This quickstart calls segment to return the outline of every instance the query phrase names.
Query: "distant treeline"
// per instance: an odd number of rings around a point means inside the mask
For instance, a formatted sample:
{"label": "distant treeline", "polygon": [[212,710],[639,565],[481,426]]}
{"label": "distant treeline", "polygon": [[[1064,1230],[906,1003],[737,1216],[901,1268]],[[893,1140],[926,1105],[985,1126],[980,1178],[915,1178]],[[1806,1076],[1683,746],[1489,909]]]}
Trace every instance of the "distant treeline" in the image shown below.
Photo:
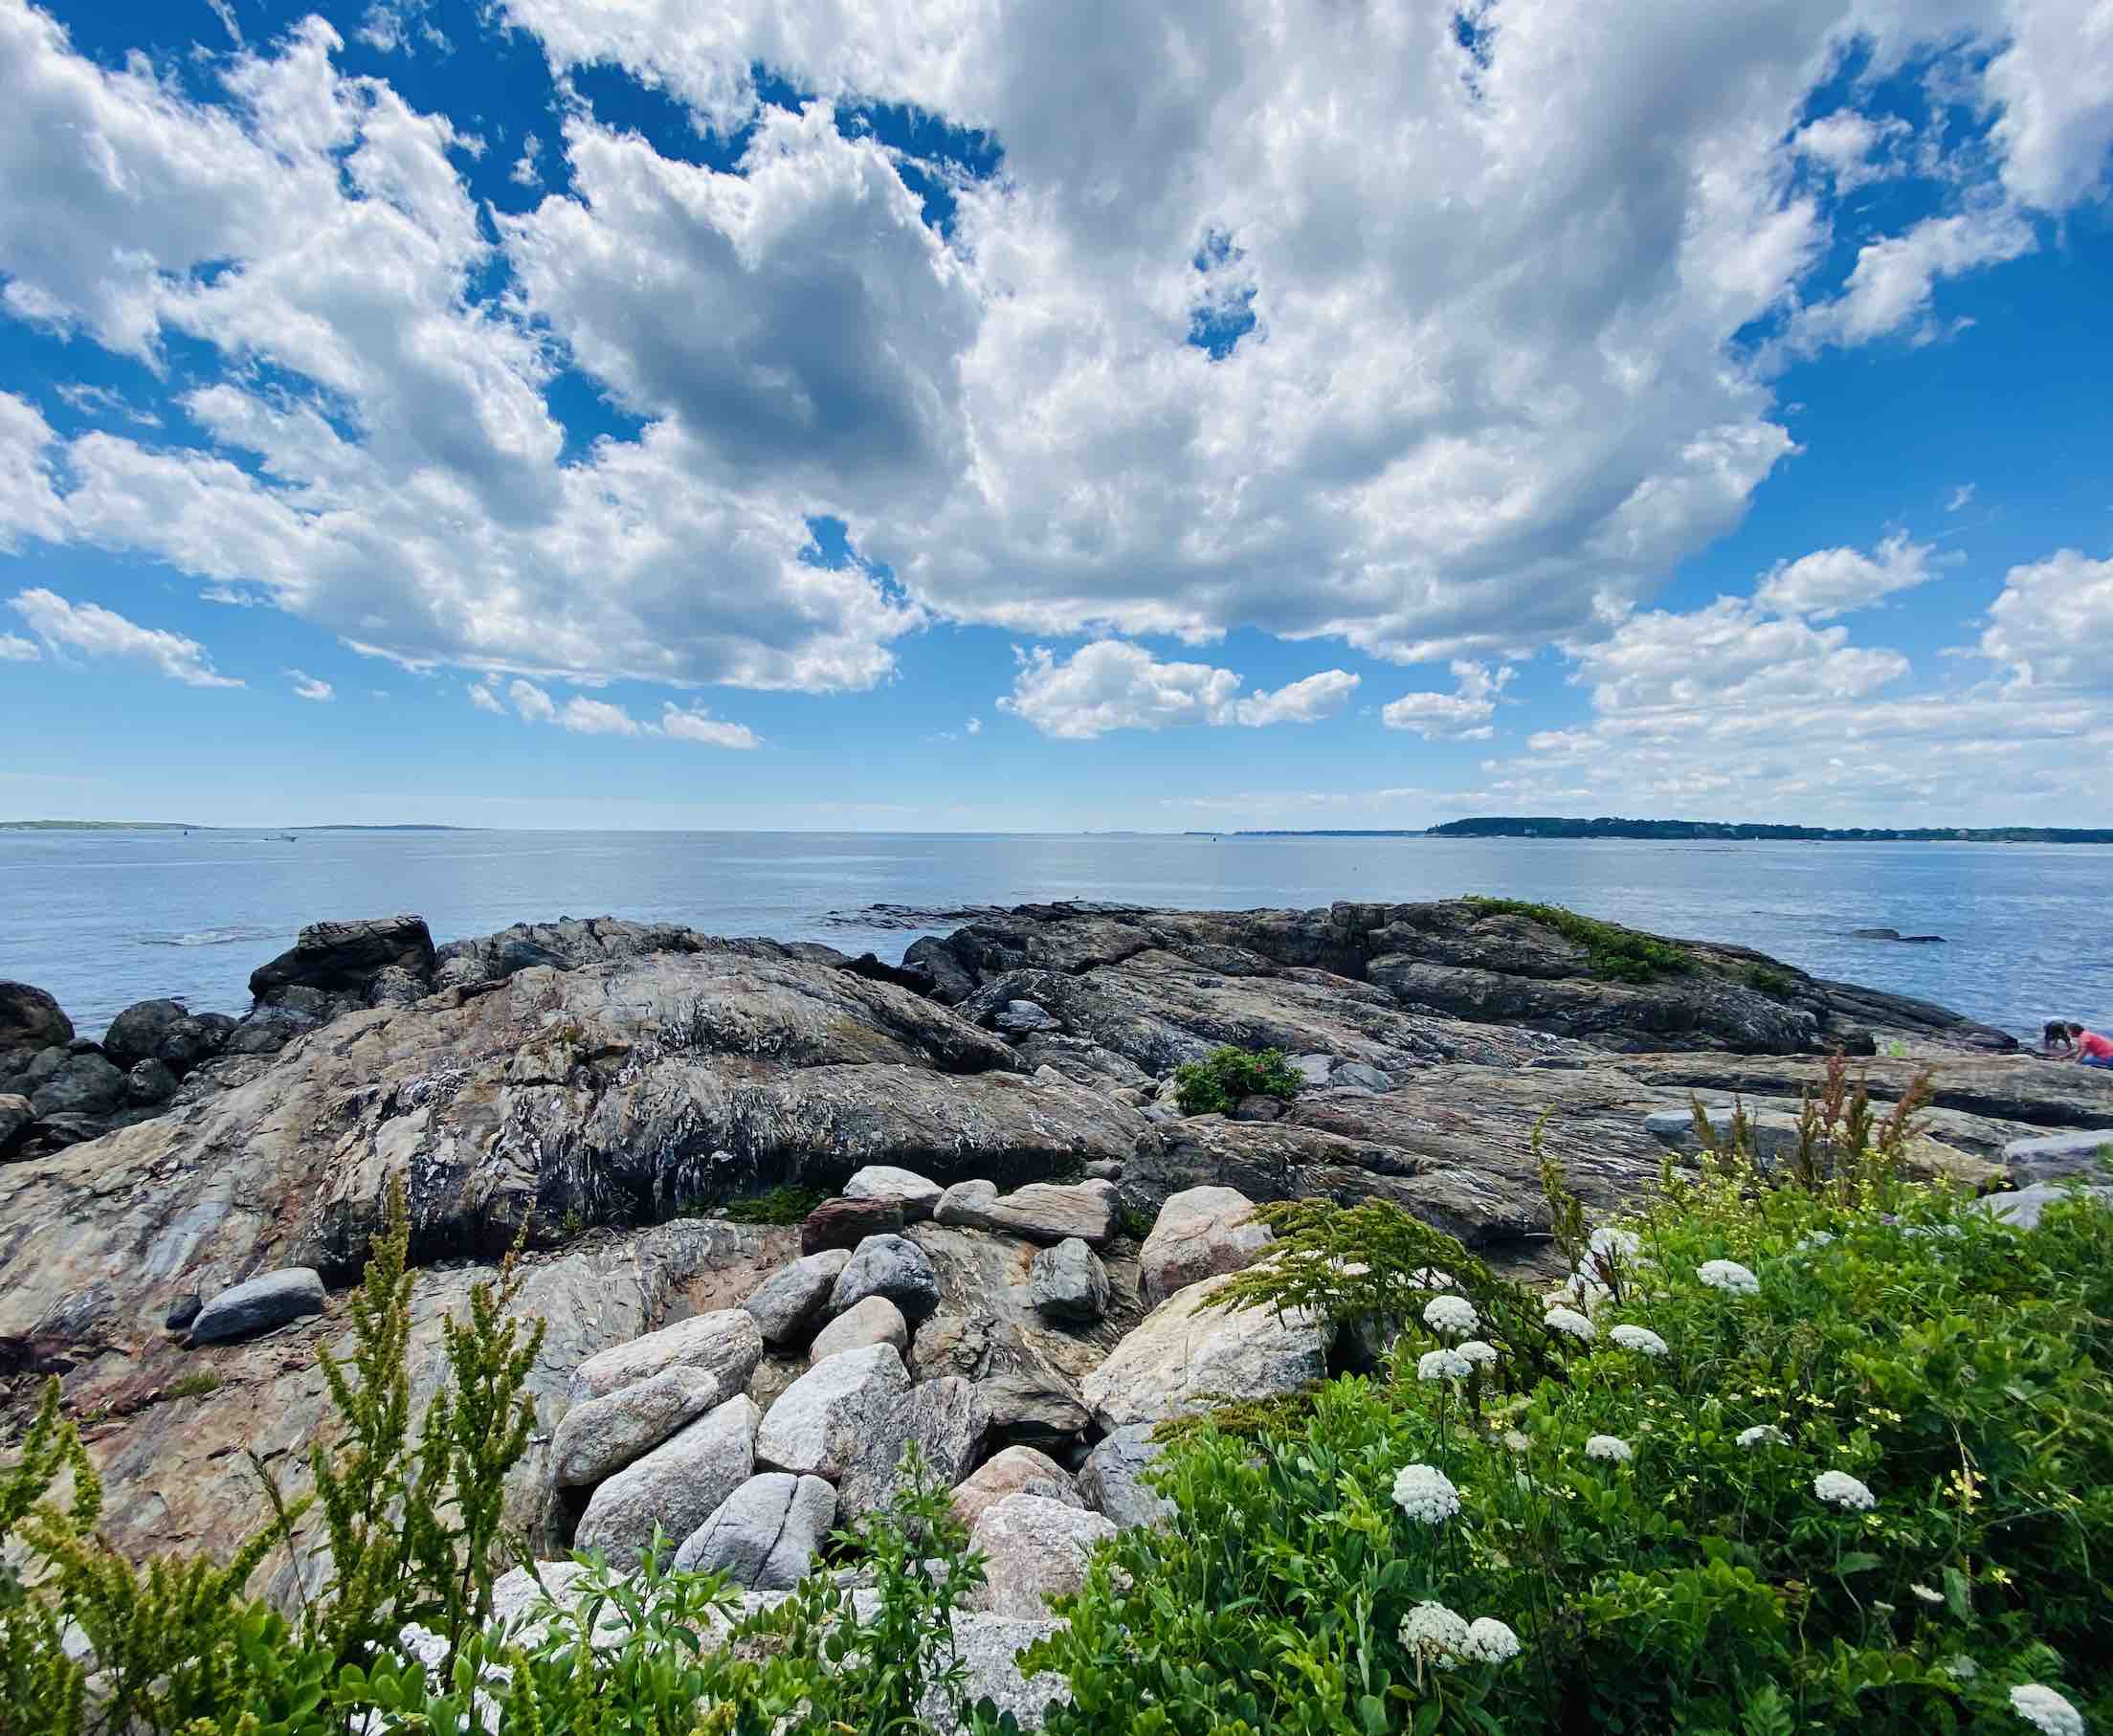
{"label": "distant treeline", "polygon": [[1462,818],[1429,829],[1426,835],[1441,837],[1502,837],[1831,841],[1955,841],[2041,843],[2113,843],[2113,828],[2087,829],[2013,827],[1981,828],[1825,828],[1792,825],[1598,817],[1590,819],[1548,816]]}

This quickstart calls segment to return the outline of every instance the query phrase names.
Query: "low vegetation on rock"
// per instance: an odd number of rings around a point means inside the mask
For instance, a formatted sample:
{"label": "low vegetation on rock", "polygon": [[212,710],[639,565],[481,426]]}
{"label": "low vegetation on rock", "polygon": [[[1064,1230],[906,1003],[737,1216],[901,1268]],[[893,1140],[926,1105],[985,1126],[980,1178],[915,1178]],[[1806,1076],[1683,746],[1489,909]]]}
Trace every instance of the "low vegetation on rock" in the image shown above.
{"label": "low vegetation on rock", "polygon": [[1255,1052],[1229,1045],[1216,1048],[1203,1061],[1184,1063],[1175,1069],[1176,1101],[1184,1115],[1229,1112],[1247,1097],[1265,1096],[1288,1102],[1296,1099],[1301,1084],[1301,1077],[1283,1051],[1273,1047]]}
{"label": "low vegetation on rock", "polygon": [[1519,916],[1551,929],[1587,951],[1590,974],[1604,980],[1644,985],[1666,975],[1685,974],[1697,968],[1694,953],[1679,944],[1590,918],[1561,906],[1493,897],[1471,896],[1461,901],[1480,916]]}
{"label": "low vegetation on rock", "polygon": [[758,1194],[733,1199],[723,1209],[724,1215],[732,1222],[754,1225],[788,1225],[799,1223],[822,1202],[825,1196],[819,1191],[786,1183]]}

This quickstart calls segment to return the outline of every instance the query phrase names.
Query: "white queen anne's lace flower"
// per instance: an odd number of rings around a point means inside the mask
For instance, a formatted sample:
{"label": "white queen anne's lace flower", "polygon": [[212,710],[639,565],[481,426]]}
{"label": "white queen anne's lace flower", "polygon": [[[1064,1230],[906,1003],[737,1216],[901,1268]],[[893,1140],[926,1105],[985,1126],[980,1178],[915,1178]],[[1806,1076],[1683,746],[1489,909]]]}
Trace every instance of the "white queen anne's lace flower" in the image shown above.
{"label": "white queen anne's lace flower", "polygon": [[1634,1457],[1633,1450],[1625,1440],[1616,1436],[1602,1434],[1590,1436],[1585,1445],[1585,1452],[1588,1458],[1614,1462],[1629,1462]]}
{"label": "white queen anne's lace flower", "polygon": [[1924,1602],[1934,1605],[1943,1603],[1946,1600],[1943,1591],[1920,1583],[1912,1583],[1909,1588],[1913,1595]]}
{"label": "white queen anne's lace flower", "polygon": [[1815,1476],[1813,1485],[1813,1493],[1821,1500],[1843,1510],[1859,1511],[1872,1509],[1876,1504],[1875,1495],[1865,1483],[1850,1474],[1836,1470],[1830,1470]]}
{"label": "white queen anne's lace flower", "polygon": [[1418,1361],[1417,1375],[1419,1381],[1435,1383],[1440,1381],[1464,1379],[1472,1374],[1474,1366],[1471,1361],[1456,1349],[1440,1347],[1423,1353]]}
{"label": "white queen anne's lace flower", "polygon": [[1596,1326],[1587,1316],[1569,1307],[1558,1305],[1550,1308],[1545,1316],[1545,1324],[1552,1330],[1585,1341],[1590,1341],[1596,1334]]}
{"label": "white queen anne's lace flower", "polygon": [[1611,1259],[1633,1259],[1638,1255],[1641,1245],[1640,1239],[1635,1233],[1611,1226],[1602,1226],[1591,1233],[1589,1241],[1589,1249],[1592,1254]]}
{"label": "white queen anne's lace flower", "polygon": [[1789,1436],[1774,1424],[1759,1424],[1742,1431],[1736,1438],[1740,1447],[1751,1450],[1768,1445],[1784,1445],[1789,1443]]}
{"label": "white queen anne's lace flower", "polygon": [[1702,1263],[1696,1270],[1696,1276],[1703,1284],[1728,1294],[1739,1295],[1758,1294],[1760,1287],[1759,1280],[1751,1270],[1738,1262],[1726,1259],[1714,1259]]}
{"label": "white queen anne's lace flower", "polygon": [[1457,1667],[1466,1654],[1472,1634],[1469,1622],[1442,1604],[1426,1600],[1414,1606],[1401,1623],[1397,1636],[1404,1647],[1423,1660],[1447,1669]]}
{"label": "white queen anne's lace flower", "polygon": [[2047,1736],[2085,1736],[2086,1726],[2081,1714],[2063,1695],[2042,1684],[2027,1683],[2010,1689],[2010,1703],[2019,1716]]}
{"label": "white queen anne's lace flower", "polygon": [[1552,1304],[1574,1301],[1587,1314],[1593,1313],[1612,1293],[1607,1285],[1587,1272],[1573,1271],[1549,1300]]}
{"label": "white queen anne's lace flower", "polygon": [[1499,1352],[1493,1345],[1479,1339],[1470,1339],[1456,1347],[1458,1355],[1473,1366],[1492,1366],[1499,1360]]}
{"label": "white queen anne's lace flower", "polygon": [[1432,1329],[1446,1336],[1464,1337],[1473,1333],[1479,1324],[1479,1317],[1472,1303],[1463,1298],[1442,1294],[1429,1302],[1423,1311],[1423,1320]]}
{"label": "white queen anne's lace flower", "polygon": [[1482,1616],[1470,1622],[1462,1650],[1469,1658],[1479,1661],[1496,1663],[1508,1660],[1520,1655],[1521,1643],[1515,1631],[1507,1624],[1494,1617]]}
{"label": "white queen anne's lace flower", "polygon": [[1429,1464],[1412,1463],[1398,1473],[1393,1484],[1392,1499],[1411,1519],[1423,1524],[1435,1525],[1458,1513],[1461,1505],[1457,1489],[1442,1471]]}
{"label": "white queen anne's lace flower", "polygon": [[1669,1347],[1665,1340],[1652,1329],[1637,1324],[1622,1324],[1611,1327],[1610,1338],[1618,1346],[1650,1357],[1661,1357],[1668,1353]]}
{"label": "white queen anne's lace flower", "polygon": [[1449,1290],[1454,1287],[1456,1281],[1452,1275],[1440,1269],[1427,1265],[1411,1275],[1409,1282],[1412,1287],[1435,1291]]}

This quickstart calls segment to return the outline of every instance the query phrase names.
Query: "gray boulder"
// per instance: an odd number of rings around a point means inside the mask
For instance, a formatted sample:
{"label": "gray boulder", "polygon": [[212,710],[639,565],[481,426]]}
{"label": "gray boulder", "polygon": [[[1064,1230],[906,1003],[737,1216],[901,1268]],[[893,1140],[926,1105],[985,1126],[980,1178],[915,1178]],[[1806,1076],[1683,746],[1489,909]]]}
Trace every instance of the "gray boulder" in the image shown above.
{"label": "gray boulder", "polygon": [[1078,1591],[1082,1585],[1094,1546],[1118,1534],[1116,1525],[1101,1515],[1042,1496],[1015,1492],[986,1507],[971,1532],[970,1548],[987,1558],[987,1583],[969,1595],[973,1607],[1022,1619],[1047,1616],[1047,1599]]}
{"label": "gray boulder", "polygon": [[435,965],[434,947],[424,919],[410,914],[391,917],[312,924],[300,929],[295,946],[252,972],[248,988],[259,1001],[268,1001],[289,987],[306,987],[331,993],[363,993],[370,981],[386,968],[396,968],[430,981]]}
{"label": "gray boulder", "polygon": [[690,1536],[753,1473],[758,1418],[756,1408],[745,1394],[738,1394],[692,1421],[668,1439],[597,1486],[575,1532],[574,1547],[600,1550],[612,1566],[628,1572],[638,1565],[657,1527],[672,1547]]}
{"label": "gray boulder", "polygon": [[1030,1446],[1014,1445],[998,1452],[954,1488],[950,1502],[962,1525],[972,1531],[986,1509],[1009,1495],[1023,1493],[1036,1495],[1074,1506],[1085,1506],[1072,1476],[1047,1455]]}
{"label": "gray boulder", "polygon": [[1288,1394],[1323,1378],[1331,1335],[1323,1324],[1297,1311],[1281,1318],[1265,1308],[1229,1312],[1212,1304],[1230,1278],[1220,1277],[1189,1286],[1157,1306],[1083,1383],[1083,1401],[1103,1429],[1111,1431],[1133,1423],[1155,1423],[1208,1408],[1214,1399],[1261,1399]]}
{"label": "gray boulder", "polygon": [[1088,1426],[1092,1418],[1076,1387],[1060,1371],[1032,1364],[1000,1370],[978,1380],[979,1391],[993,1440],[1062,1450],[1069,1449]]}
{"label": "gray boulder", "polygon": [[1145,1473],[1166,1449],[1153,1438],[1153,1424],[1130,1424],[1113,1431],[1092,1449],[1077,1477],[1078,1491],[1086,1505],[1123,1528],[1158,1523],[1173,1517],[1176,1505],[1145,1483]]}
{"label": "gray boulder", "polygon": [[839,1314],[870,1297],[884,1297],[900,1308],[906,1320],[921,1320],[934,1311],[941,1299],[941,1285],[929,1257],[921,1247],[900,1235],[890,1233],[870,1236],[860,1242],[833,1286],[827,1308],[832,1316]]}
{"label": "gray boulder", "polygon": [[901,1461],[907,1447],[916,1445],[932,1479],[948,1489],[967,1477],[985,1437],[986,1420],[974,1383],[957,1375],[916,1385],[876,1418],[873,1431],[848,1463],[839,1482],[842,1508],[849,1516],[885,1510],[901,1485]]}
{"label": "gray boulder", "polygon": [[317,1027],[319,1020],[313,1015],[291,1008],[264,1007],[254,1011],[239,1021],[225,1042],[223,1052],[232,1056],[264,1056],[277,1054],[297,1038]]}
{"label": "gray boulder", "polygon": [[910,1383],[900,1354],[893,1346],[880,1343],[825,1358],[790,1385],[766,1414],[756,1440],[757,1462],[764,1468],[822,1477],[834,1483],[888,1423]]}
{"label": "gray boulder", "polygon": [[825,1307],[835,1281],[852,1256],[847,1249],[826,1249],[792,1261],[768,1278],[741,1305],[755,1318],[765,1342],[774,1347],[795,1343],[809,1331]]}
{"label": "gray boulder", "polygon": [[190,1324],[190,1341],[195,1345],[224,1342],[255,1335],[300,1317],[323,1312],[326,1304],[326,1294],[321,1276],[311,1268],[296,1267],[271,1272],[224,1289],[206,1302]]}
{"label": "gray boulder", "polygon": [[718,1405],[722,1393],[717,1377],[707,1369],[678,1365],[569,1409],[558,1424],[551,1442],[552,1482],[561,1487],[591,1486],[665,1441],[695,1417]]}
{"label": "gray boulder", "polygon": [[2100,1172],[2100,1154],[2113,1150],[2113,1130],[2095,1129],[2012,1140],[2002,1149],[2002,1162],[2017,1181],[2027,1183],[2053,1181],[2074,1176],[2090,1176]]}
{"label": "gray boulder", "polygon": [[904,1223],[929,1219],[945,1191],[940,1184],[913,1171],[899,1167],[875,1165],[863,1167],[849,1178],[842,1191],[845,1198],[892,1200],[901,1204]]}
{"label": "gray boulder", "polygon": [[1108,1276],[1100,1258],[1081,1238],[1072,1237],[1038,1252],[1030,1267],[1028,1293],[1031,1305],[1051,1321],[1091,1323],[1106,1313],[1110,1291]]}
{"label": "gray boulder", "polygon": [[1181,1289],[1204,1280],[1246,1269],[1273,1240],[1271,1231],[1254,1220],[1255,1203],[1232,1188],[1206,1185],[1178,1191],[1165,1201],[1140,1253],[1140,1295],[1147,1307],[1154,1307]]}
{"label": "gray boulder", "polygon": [[[1025,1678],[1015,1659],[1029,1646],[1055,1634],[1064,1624],[1052,1618],[1029,1619],[965,1610],[955,1612],[952,1618],[954,1655],[964,1666],[962,1696],[971,1707],[988,1698],[1001,1714],[1010,1714],[1024,1733],[1042,1729],[1051,1703],[1068,1703],[1071,1697],[1065,1678],[1050,1672]],[[921,1727],[935,1736],[956,1736],[960,1728],[945,1694],[934,1683],[919,1705]]]}
{"label": "gray boulder", "polygon": [[981,1229],[1053,1243],[1077,1237],[1099,1249],[1114,1237],[1117,1222],[1115,1188],[1102,1179],[1078,1184],[1033,1183],[1001,1196],[992,1183],[978,1179],[956,1184],[944,1193],[935,1214],[940,1224]]}
{"label": "gray boulder", "polygon": [[149,1057],[135,1063],[125,1075],[127,1100],[135,1105],[145,1106],[166,1102],[175,1096],[180,1082],[172,1069],[160,1059]]}
{"label": "gray boulder", "polygon": [[2046,1208],[2068,1199],[2079,1197],[2113,1206],[2113,1186],[2072,1188],[2041,1181],[2020,1190],[1985,1195],[1973,1203],[1976,1209],[2022,1230],[2037,1230]]}
{"label": "gray boulder", "polygon": [[134,1003],[117,1014],[102,1036],[103,1054],[121,1070],[129,1071],[142,1060],[159,1057],[163,1043],[171,1031],[189,1016],[183,1005],[174,999],[162,998]]}
{"label": "gray boulder", "polygon": [[75,1036],[74,1027],[54,997],[42,989],[15,981],[0,981],[0,1071],[5,1071],[11,1059],[25,1059],[49,1047],[62,1047]]}
{"label": "gray boulder", "polygon": [[65,1115],[107,1117],[126,1103],[126,1075],[98,1053],[70,1055],[31,1095],[32,1105],[39,1120]]}
{"label": "gray boulder", "polygon": [[834,1525],[838,1502],[835,1489],[822,1478],[767,1471],[743,1481],[681,1544],[672,1563],[678,1570],[723,1571],[735,1586],[757,1591],[791,1590],[810,1569]]}
{"label": "gray boulder", "polygon": [[1339,1063],[1327,1077],[1327,1083],[1334,1087],[1348,1087],[1375,1091],[1387,1091],[1393,1087],[1393,1079],[1390,1074],[1368,1063],[1357,1061]]}
{"label": "gray boulder", "polygon": [[702,1314],[602,1351],[583,1361],[575,1370],[569,1388],[570,1403],[600,1397],[675,1366],[702,1369],[717,1377],[722,1392],[740,1391],[746,1384],[763,1355],[762,1333],[753,1316],[737,1307]]}
{"label": "gray boulder", "polygon": [[868,1197],[858,1199],[840,1197],[822,1202],[801,1223],[802,1253],[811,1254],[834,1249],[852,1250],[873,1235],[901,1231],[905,1221],[901,1201],[894,1198]]}
{"label": "gray boulder", "polygon": [[910,1340],[909,1327],[899,1306],[882,1295],[868,1296],[836,1317],[816,1335],[809,1351],[809,1367],[841,1352],[879,1344],[888,1344],[906,1356]]}
{"label": "gray boulder", "polygon": [[1063,1022],[1033,1000],[1015,999],[1009,1002],[992,1016],[991,1022],[994,1029],[1007,1035],[1023,1036],[1060,1030]]}
{"label": "gray boulder", "polygon": [[17,1093],[0,1093],[0,1158],[8,1155],[26,1139],[35,1117],[29,1099]]}

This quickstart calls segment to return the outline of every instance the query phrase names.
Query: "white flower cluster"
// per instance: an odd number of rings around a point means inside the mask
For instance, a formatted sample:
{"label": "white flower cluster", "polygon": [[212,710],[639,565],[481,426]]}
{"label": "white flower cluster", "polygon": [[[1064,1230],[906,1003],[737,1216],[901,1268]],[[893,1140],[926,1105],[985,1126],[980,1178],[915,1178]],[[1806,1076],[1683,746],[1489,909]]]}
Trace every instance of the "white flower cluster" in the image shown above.
{"label": "white flower cluster", "polygon": [[1392,1499],[1410,1519],[1435,1526],[1459,1512],[1461,1504],[1457,1488],[1438,1468],[1425,1463],[1412,1463],[1403,1468],[1397,1475],[1392,1487]]}
{"label": "white flower cluster", "polygon": [[1634,1457],[1633,1450],[1627,1442],[1619,1437],[1602,1434],[1590,1436],[1584,1446],[1587,1458],[1620,1463],[1629,1462]]}
{"label": "white flower cluster", "polygon": [[1836,1470],[1830,1470],[1815,1476],[1813,1485],[1814,1495],[1821,1500],[1843,1510],[1859,1511],[1872,1509],[1876,1504],[1876,1497],[1866,1484],[1852,1475]]}
{"label": "white flower cluster", "polygon": [[1814,1231],[1804,1237],[1793,1246],[1792,1252],[1802,1253],[1830,1245],[1836,1239],[1834,1234],[1826,1231]]}
{"label": "white flower cluster", "polygon": [[1774,1424],[1760,1424],[1746,1429],[1737,1437],[1737,1442],[1741,1447],[1750,1450],[1767,1445],[1789,1445],[1789,1436]]}
{"label": "white flower cluster", "polygon": [[1499,1352],[1493,1345],[1479,1339],[1472,1339],[1463,1342],[1457,1347],[1457,1354],[1473,1366],[1492,1366],[1499,1360]]}
{"label": "white flower cluster", "polygon": [[1434,1291],[1449,1290],[1455,1287],[1456,1280],[1451,1274],[1435,1267],[1426,1266],[1412,1274],[1408,1281],[1412,1287]]}
{"label": "white flower cluster", "polygon": [[1750,1295],[1759,1293],[1760,1284],[1756,1275],[1743,1264],[1727,1259],[1714,1259],[1702,1263],[1696,1270],[1696,1277],[1705,1285],[1732,1295]]}
{"label": "white flower cluster", "polygon": [[1590,1274],[1580,1270],[1571,1273],[1549,1302],[1553,1305],[1572,1301],[1589,1314],[1595,1312],[1601,1302],[1611,1295],[1610,1287]]}
{"label": "white flower cluster", "polygon": [[1571,1336],[1583,1342],[1590,1342],[1596,1335],[1596,1326],[1586,1315],[1567,1306],[1557,1305],[1549,1308],[1545,1317],[1545,1324],[1552,1330]]}
{"label": "white flower cluster", "polygon": [[1446,1380],[1462,1380],[1472,1375],[1474,1365],[1463,1354],[1452,1348],[1440,1347],[1422,1353],[1417,1364],[1418,1381],[1435,1383]]}
{"label": "white flower cluster", "polygon": [[1924,1602],[1932,1605],[1943,1604],[1946,1600],[1944,1592],[1922,1583],[1912,1583],[1909,1588],[1911,1593]]}
{"label": "white flower cluster", "polygon": [[2086,1725],[2081,1714],[2063,1695],[2042,1684],[2027,1683],[2010,1689],[2010,1702],[2013,1710],[2024,1720],[2048,1736],[2085,1736]]}
{"label": "white flower cluster", "polygon": [[1463,1662],[1501,1663],[1520,1655],[1520,1638],[1508,1624],[1487,1615],[1469,1622],[1441,1603],[1426,1600],[1414,1606],[1400,1625],[1397,1637],[1404,1648],[1436,1668],[1454,1669]]}
{"label": "white flower cluster", "polygon": [[1459,1296],[1440,1295],[1428,1302],[1423,1311],[1423,1320],[1433,1330],[1446,1336],[1464,1337],[1474,1332],[1479,1324],[1479,1317],[1472,1303]]}
{"label": "white flower cluster", "polygon": [[1591,1232],[1588,1245],[1592,1254],[1611,1259],[1633,1259],[1640,1253],[1641,1240],[1635,1233],[1611,1226],[1604,1226]]}
{"label": "white flower cluster", "polygon": [[1654,1330],[1638,1324],[1623,1324],[1611,1327],[1610,1336],[1613,1343],[1623,1347],[1653,1358],[1665,1356],[1670,1350],[1666,1341]]}

